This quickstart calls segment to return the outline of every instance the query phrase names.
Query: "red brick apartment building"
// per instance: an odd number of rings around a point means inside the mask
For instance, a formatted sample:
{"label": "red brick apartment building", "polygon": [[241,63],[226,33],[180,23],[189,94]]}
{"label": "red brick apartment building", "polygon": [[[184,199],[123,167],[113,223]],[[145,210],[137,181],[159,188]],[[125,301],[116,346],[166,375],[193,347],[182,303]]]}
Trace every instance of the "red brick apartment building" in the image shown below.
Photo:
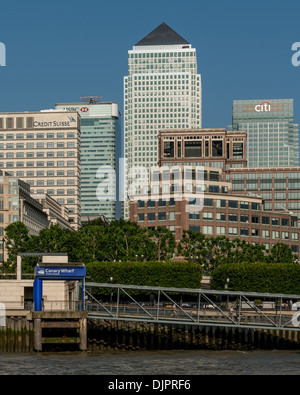
{"label": "red brick apartment building", "polygon": [[247,137],[245,132],[228,132],[224,129],[201,129],[199,130],[162,130],[158,137],[159,151],[158,167],[151,170],[149,182],[141,183],[138,192],[131,196],[130,219],[145,227],[152,228],[159,226],[168,227],[175,235],[176,241],[180,240],[184,230],[190,229],[213,237],[223,235],[231,239],[237,238],[256,244],[264,244],[268,249],[279,242],[289,245],[295,254],[299,252],[300,190],[300,167],[258,168],[247,168],[246,151],[246,141]]}

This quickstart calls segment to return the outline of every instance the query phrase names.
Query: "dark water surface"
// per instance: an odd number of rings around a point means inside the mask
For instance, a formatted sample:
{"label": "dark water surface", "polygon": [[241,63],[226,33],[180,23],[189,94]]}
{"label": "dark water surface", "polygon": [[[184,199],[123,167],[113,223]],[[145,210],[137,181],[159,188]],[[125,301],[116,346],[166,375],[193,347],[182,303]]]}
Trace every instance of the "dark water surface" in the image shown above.
{"label": "dark water surface", "polygon": [[150,352],[116,352],[94,353],[64,353],[0,354],[0,375],[300,375],[300,351],[259,351],[249,352],[227,351],[174,351]]}

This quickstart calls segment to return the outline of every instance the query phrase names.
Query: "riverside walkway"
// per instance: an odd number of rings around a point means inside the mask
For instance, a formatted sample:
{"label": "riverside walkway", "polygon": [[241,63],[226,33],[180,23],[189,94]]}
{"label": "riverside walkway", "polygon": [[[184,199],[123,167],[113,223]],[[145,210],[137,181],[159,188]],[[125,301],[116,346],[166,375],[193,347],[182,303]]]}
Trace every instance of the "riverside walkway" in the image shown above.
{"label": "riverside walkway", "polygon": [[[300,295],[294,295],[224,291],[193,289],[187,289],[154,287],[113,284],[85,283],[86,307],[89,319],[95,319],[165,324],[235,328],[286,330],[300,332],[300,323],[298,319],[300,313],[297,309],[297,303],[300,299]],[[108,295],[107,300],[103,301],[98,295]]]}

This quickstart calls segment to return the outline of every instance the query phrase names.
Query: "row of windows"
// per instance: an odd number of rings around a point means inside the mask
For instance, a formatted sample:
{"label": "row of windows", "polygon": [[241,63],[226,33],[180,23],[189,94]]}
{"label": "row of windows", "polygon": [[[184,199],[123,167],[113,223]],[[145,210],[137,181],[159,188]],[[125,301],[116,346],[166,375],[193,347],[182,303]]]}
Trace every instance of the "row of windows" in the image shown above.
{"label": "row of windows", "polygon": [[28,172],[21,171],[17,171],[15,174],[15,176],[19,178],[30,177],[46,177],[44,176],[51,177],[56,177],[54,176],[62,177],[66,176],[71,177],[75,176],[75,170],[70,170],[66,171],[62,170],[56,170],[58,171],[51,170],[45,171],[42,170],[38,171],[26,171]]}
{"label": "row of windows", "polygon": [[22,133],[10,134],[8,133],[4,134],[0,134],[0,140],[4,140],[4,139],[8,140],[12,140],[17,139],[17,140],[30,139],[36,139],[40,140],[49,139],[65,139],[63,138],[73,139],[75,138],[75,134],[74,132],[70,132],[66,134],[62,133],[49,133],[45,134],[41,133],[28,133],[26,134]]}
{"label": "row of windows", "polygon": [[25,152],[27,153],[21,152],[16,152],[18,153],[12,152],[7,152],[5,153],[0,151],[0,158],[12,159],[17,158],[17,159],[24,158],[42,158],[46,157],[48,158],[61,157],[75,157],[76,153],[73,151],[66,151],[68,152],[63,151],[53,152],[54,151],[42,152],[44,151],[38,152]]}
{"label": "row of windows", "polygon": [[[252,229],[246,228],[240,228],[240,236],[249,236],[267,238],[271,238],[275,240],[280,239],[285,241],[290,239],[294,241],[299,241],[299,234],[297,233],[291,232],[281,231],[283,232],[277,231],[273,231],[271,232],[268,230]],[[216,227],[215,235],[225,235],[227,234],[231,236],[238,236],[238,227]],[[202,233],[209,235],[214,235],[214,226],[202,226]],[[200,226],[190,225],[189,229],[196,232],[200,232]]]}
{"label": "row of windows", "polygon": [[62,186],[67,185],[72,186],[76,184],[76,180],[72,179],[66,179],[68,180],[63,179],[59,179],[57,180],[46,180],[48,181],[40,180],[35,181],[33,180],[26,180],[26,183],[30,185],[31,186],[42,186],[46,185],[49,186],[53,186],[57,185],[58,186]]}
{"label": "row of windows", "polygon": [[3,144],[5,143],[0,143],[0,149],[43,149],[48,148],[46,149],[63,148],[75,148],[75,142],[73,141],[68,141],[67,143],[63,142],[56,142],[58,143],[51,142],[43,143],[45,142],[32,143],[34,142],[26,143],[9,143]]}
{"label": "row of windows", "polygon": [[[148,221],[155,221],[157,217],[158,221],[166,221],[167,219],[167,213],[165,212],[160,212],[156,214],[157,213],[148,213],[147,215],[143,214],[138,214],[138,221],[141,222],[145,221],[145,220],[147,216]],[[168,218],[171,222],[171,220],[175,220],[175,212],[169,212],[168,214]]]}
{"label": "row of windows", "polygon": [[32,190],[32,193],[42,194],[46,194],[45,193],[51,196],[56,195],[76,195],[76,193],[75,189],[67,189],[69,190],[63,189],[56,189],[58,190],[50,189],[45,190],[43,189],[39,189],[37,190]]}
{"label": "row of windows", "polygon": [[[275,218],[254,216],[245,215],[231,214],[226,215],[226,213],[215,213],[215,219],[218,221],[224,221],[228,220],[230,222],[251,223],[256,224],[262,223],[260,224],[265,225],[280,226],[288,227],[290,224],[290,220],[286,218]],[[189,212],[189,220],[200,220],[200,214],[202,213],[202,220],[214,220],[214,213],[208,212],[203,211],[203,212]]]}
{"label": "row of windows", "polygon": [[[238,209],[239,206],[243,210],[249,210],[250,208],[257,211],[260,210],[260,204],[255,202],[251,202],[243,201],[239,202],[235,200],[227,200],[229,201],[224,200],[216,199],[216,208],[226,208],[228,204],[228,209]],[[175,205],[175,199],[173,198],[169,199],[160,199],[158,202],[158,207],[162,207],[167,205],[167,201],[169,202],[169,206],[171,205]],[[214,199],[204,198],[203,201],[203,207],[214,207]],[[201,201],[198,197],[190,201],[190,206],[201,206]],[[156,207],[154,200],[147,200],[147,207],[149,208]],[[138,208],[145,208],[145,200],[138,200]]]}
{"label": "row of windows", "polygon": [[22,161],[18,162],[0,162],[0,168],[4,168],[25,167],[66,167],[64,166],[71,167],[75,167],[75,161],[66,161],[68,162],[62,161],[58,161],[56,162],[52,161],[42,162],[44,161],[39,162],[39,161],[35,163],[35,162],[30,161],[26,162],[20,162]]}

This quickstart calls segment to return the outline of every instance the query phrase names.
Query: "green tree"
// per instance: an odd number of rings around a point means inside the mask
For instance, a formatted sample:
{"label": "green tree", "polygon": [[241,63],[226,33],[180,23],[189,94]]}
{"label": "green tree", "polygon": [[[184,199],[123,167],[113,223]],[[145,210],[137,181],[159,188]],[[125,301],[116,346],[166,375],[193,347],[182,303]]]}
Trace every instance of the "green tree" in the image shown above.
{"label": "green tree", "polygon": [[288,245],[281,243],[277,243],[272,247],[271,252],[269,256],[269,262],[276,263],[293,263],[297,262],[298,257],[294,255],[291,249]]}
{"label": "green tree", "polygon": [[4,265],[4,269],[6,270],[9,268],[14,270],[16,263],[17,259],[17,255],[22,252],[27,252],[28,244],[30,238],[29,236],[29,232],[26,226],[21,222],[16,222],[7,226],[5,230],[5,246],[8,252],[8,257],[7,261]]}
{"label": "green tree", "polygon": [[149,230],[148,234],[151,240],[155,241],[155,246],[156,260],[160,262],[162,260],[168,260],[173,258],[175,251],[176,246],[175,237],[172,232],[168,229],[164,227],[159,226],[154,230]]}

